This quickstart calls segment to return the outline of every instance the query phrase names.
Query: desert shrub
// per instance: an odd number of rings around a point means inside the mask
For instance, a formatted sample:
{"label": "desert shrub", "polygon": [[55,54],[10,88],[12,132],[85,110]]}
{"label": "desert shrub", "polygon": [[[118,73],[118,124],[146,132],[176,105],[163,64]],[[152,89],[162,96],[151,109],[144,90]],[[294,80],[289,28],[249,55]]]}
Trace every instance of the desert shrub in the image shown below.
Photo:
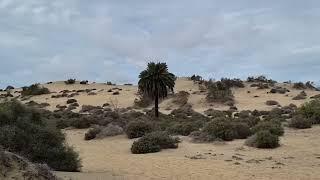
{"label": "desert shrub", "polygon": [[298,82],[293,84],[293,88],[298,89],[306,89],[306,87],[304,83],[302,82]]}
{"label": "desert shrub", "polygon": [[260,122],[260,118],[258,117],[252,116],[247,117],[241,118],[242,117],[236,118],[232,121],[237,122],[238,122],[247,124],[250,128],[256,125]]}
{"label": "desert shrub", "polygon": [[179,91],[178,93],[174,95],[172,102],[178,105],[182,106],[186,104],[187,104],[189,95],[190,95],[188,92],[184,91]]}
{"label": "desert shrub", "polygon": [[[256,86],[258,90],[259,89],[269,89],[269,85],[266,83],[260,83],[256,84]],[[255,84],[253,84],[250,86],[253,87],[253,85],[255,85]]]}
{"label": "desert shrub", "polygon": [[191,132],[199,130],[199,129],[201,125],[202,124],[200,124],[196,122],[188,122],[184,123],[176,123],[172,126],[167,128],[167,130],[168,132],[173,134],[178,135],[188,136]]}
{"label": "desert shrub", "polygon": [[113,85],[113,83],[109,81],[105,84],[109,85]]}
{"label": "desert shrub", "polygon": [[67,79],[69,80],[65,81],[65,84],[69,85],[74,84],[75,84],[76,80],[77,79]]}
{"label": "desert shrub", "polygon": [[301,91],[297,96],[293,97],[293,100],[300,100],[308,98],[307,97],[307,95],[305,91]]}
{"label": "desert shrub", "polygon": [[289,127],[300,129],[304,129],[311,128],[312,124],[312,121],[309,119],[305,118],[301,115],[297,115],[293,117],[292,118],[289,123]]}
{"label": "desert shrub", "polygon": [[311,119],[315,125],[320,123],[320,99],[316,99],[306,103],[299,108],[298,111],[301,114],[306,118]]}
{"label": "desert shrub", "polygon": [[83,139],[87,140],[91,140],[95,138],[96,138],[97,134],[99,134],[101,132],[101,128],[98,126],[96,127],[92,127],[94,128],[89,129],[87,133],[85,133],[85,138]]}
{"label": "desert shrub", "polygon": [[36,95],[49,94],[50,92],[48,88],[42,87],[38,84],[34,84],[28,87],[23,87],[21,93],[22,96]]}
{"label": "desert shrub", "polygon": [[250,137],[246,140],[245,144],[252,147],[261,148],[275,148],[279,146],[279,138],[278,136],[271,133],[269,132],[271,131],[261,130],[263,131],[259,131],[254,135]]}
{"label": "desert shrub", "polygon": [[81,84],[85,85],[88,84],[88,80],[83,80],[85,81],[80,81],[80,85]]}
{"label": "desert shrub", "polygon": [[113,136],[119,135],[123,133],[123,128],[119,127],[121,126],[110,124],[108,124],[107,127],[105,127],[101,128],[101,131],[97,134],[96,138],[101,138]]}
{"label": "desert shrub", "polygon": [[193,81],[202,81],[203,78],[201,76],[197,75],[193,74],[195,75],[193,75],[189,78]]}
{"label": "desert shrub", "polygon": [[7,91],[8,90],[16,89],[14,87],[9,85],[10,86],[7,86],[5,90]]}
{"label": "desert shrub", "polygon": [[234,138],[237,139],[245,139],[252,134],[249,126],[247,123],[239,122],[233,122],[232,124],[234,131]]}
{"label": "desert shrub", "polygon": [[68,104],[76,103],[78,101],[75,99],[68,99],[67,101],[67,105]]}
{"label": "desert shrub", "polygon": [[190,133],[189,137],[191,137],[193,142],[200,143],[204,143],[211,142],[217,140],[217,139],[214,135],[206,133],[202,131],[195,131],[191,133]]}
{"label": "desert shrub", "polygon": [[271,89],[270,92],[270,93],[274,93],[285,94],[287,92],[289,92],[289,90],[285,88],[281,87],[275,87]]}
{"label": "desert shrub", "polygon": [[206,97],[206,100],[209,102],[218,102],[223,103],[229,101],[233,101],[233,95],[231,89],[228,87],[223,83],[219,81],[214,83],[209,83],[208,86],[208,93]]}
{"label": "desert shrub", "polygon": [[138,140],[133,143],[131,148],[131,152],[134,154],[141,154],[158,152],[162,149],[168,149],[177,148],[178,146],[179,140],[180,139],[171,137],[170,135],[165,132],[159,131],[155,132],[154,132],[147,134]]}
{"label": "desert shrub", "polygon": [[234,78],[234,79],[225,78],[221,78],[221,82],[226,85],[226,86],[230,88],[234,87],[239,88],[243,88],[245,87],[242,80]]}
{"label": "desert shrub", "polygon": [[73,149],[65,145],[65,138],[61,131],[54,129],[49,129],[42,119],[46,118],[38,111],[27,107],[17,102],[7,102],[0,105],[0,146],[2,146],[9,151],[19,154],[27,158],[33,162],[40,163],[47,163],[52,168],[56,170],[67,171],[78,171],[80,167],[80,161],[77,153],[74,152]]}
{"label": "desert shrub", "polygon": [[97,123],[92,119],[91,119],[88,117],[82,117],[80,118],[74,119],[71,123],[70,125],[75,128],[80,129],[85,129],[90,127],[91,125]]}
{"label": "desert shrub", "polygon": [[266,105],[271,106],[280,104],[276,101],[272,100],[268,100],[267,102],[266,100]]}
{"label": "desert shrub", "polygon": [[267,79],[266,76],[261,75],[256,77],[252,76],[251,76],[247,78],[247,82],[256,82],[267,83],[271,84],[271,85],[276,83],[277,82],[271,79]]}
{"label": "desert shrub", "polygon": [[204,111],[204,115],[205,114],[210,117],[214,118],[219,117],[226,117],[227,115],[225,112],[217,110],[211,109],[207,109],[209,110]]}
{"label": "desert shrub", "polygon": [[150,133],[153,129],[153,127],[151,123],[143,121],[132,121],[131,123],[130,121],[126,127],[125,132],[127,135],[129,139],[131,139],[141,137],[148,133]]}
{"label": "desert shrub", "polygon": [[278,136],[282,136],[284,134],[284,130],[280,123],[278,123],[274,121],[264,121],[260,122],[255,126],[252,129],[253,133],[256,133],[260,131],[268,131],[273,134]]}
{"label": "desert shrub", "polygon": [[208,123],[204,126],[203,131],[211,136],[215,137],[218,139],[229,141],[233,140],[235,137],[235,135],[234,128],[230,119],[228,118],[215,118],[215,119]]}
{"label": "desert shrub", "polygon": [[119,95],[121,93],[118,91],[116,91],[111,94],[115,95]]}

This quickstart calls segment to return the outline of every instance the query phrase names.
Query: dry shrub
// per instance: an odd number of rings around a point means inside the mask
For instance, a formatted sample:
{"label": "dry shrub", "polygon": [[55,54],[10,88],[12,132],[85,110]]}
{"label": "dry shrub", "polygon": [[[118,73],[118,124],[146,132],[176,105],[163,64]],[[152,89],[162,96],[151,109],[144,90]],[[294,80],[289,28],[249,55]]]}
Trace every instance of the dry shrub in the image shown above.
{"label": "dry shrub", "polygon": [[265,148],[269,149],[271,148],[275,148],[279,146],[279,138],[278,136],[271,133],[269,132],[271,131],[261,130],[263,131],[259,131],[255,134],[247,139],[245,143],[248,146],[259,148]]}
{"label": "dry shrub", "polygon": [[142,121],[131,121],[133,122],[129,122],[129,123],[126,127],[125,132],[127,135],[129,139],[131,139],[141,137],[148,133],[152,132],[153,128],[152,124],[148,122]]}
{"label": "dry shrub", "polygon": [[69,85],[74,84],[75,84],[76,80],[77,79],[67,79],[69,80],[65,81],[65,84]]}
{"label": "dry shrub", "polygon": [[119,135],[123,133],[123,128],[119,127],[121,126],[110,124],[108,124],[107,127],[103,127],[99,133],[97,134],[96,138],[103,138],[113,136]]}
{"label": "dry shrub", "polygon": [[38,84],[34,84],[28,87],[23,87],[21,93],[22,96],[39,95],[46,94],[50,94],[50,92],[48,88],[42,87]]}
{"label": "dry shrub", "polygon": [[256,133],[260,131],[268,131],[273,134],[278,136],[282,136],[284,134],[284,130],[280,123],[276,123],[275,121],[264,121],[260,122],[255,126],[252,129],[253,133]]}
{"label": "dry shrub", "polygon": [[289,127],[300,129],[304,129],[311,128],[312,124],[312,121],[309,119],[305,118],[301,115],[297,115],[295,116],[291,119],[289,123]]}
{"label": "dry shrub", "polygon": [[280,104],[276,101],[272,100],[268,100],[267,102],[266,100],[266,105],[271,106]]}
{"label": "dry shrub", "polygon": [[307,98],[307,95],[305,91],[301,91],[297,96],[293,97],[293,100],[302,100]]}
{"label": "dry shrub", "polygon": [[186,104],[187,104],[188,100],[190,94],[188,92],[184,91],[179,91],[178,93],[174,95],[172,102],[178,105],[182,106]]}
{"label": "dry shrub", "polygon": [[207,102],[216,102],[223,103],[229,101],[233,101],[233,95],[231,89],[227,86],[221,82],[219,81],[214,83],[210,81],[208,83],[208,93],[206,97]]}

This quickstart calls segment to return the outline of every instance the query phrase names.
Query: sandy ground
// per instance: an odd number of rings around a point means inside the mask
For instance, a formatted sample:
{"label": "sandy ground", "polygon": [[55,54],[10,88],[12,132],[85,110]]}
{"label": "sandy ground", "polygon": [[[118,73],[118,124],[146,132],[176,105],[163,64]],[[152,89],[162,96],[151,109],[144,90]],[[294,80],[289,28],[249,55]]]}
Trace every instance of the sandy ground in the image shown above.
{"label": "sandy ground", "polygon": [[244,140],[237,140],[230,142],[218,144],[199,144],[191,143],[187,137],[183,137],[178,149],[164,150],[158,153],[139,155],[130,154],[130,148],[133,140],[129,140],[124,136],[118,136],[101,140],[85,141],[83,139],[86,130],[67,130],[66,133],[68,143],[76,148],[82,158],[83,168],[81,173],[57,173],[60,177],[83,180],[86,179],[98,180],[103,179],[116,179],[131,180],[140,179],[144,180],[155,179],[169,179],[178,180],[199,179],[201,180],[214,179],[224,180],[235,179],[245,180],[250,179],[258,179],[265,180],[269,179],[312,180],[320,179],[320,143],[319,139],[320,131],[320,126],[316,126],[311,129],[305,130],[300,130],[286,129],[286,134],[281,139],[281,147],[271,150],[262,150],[244,146]]}

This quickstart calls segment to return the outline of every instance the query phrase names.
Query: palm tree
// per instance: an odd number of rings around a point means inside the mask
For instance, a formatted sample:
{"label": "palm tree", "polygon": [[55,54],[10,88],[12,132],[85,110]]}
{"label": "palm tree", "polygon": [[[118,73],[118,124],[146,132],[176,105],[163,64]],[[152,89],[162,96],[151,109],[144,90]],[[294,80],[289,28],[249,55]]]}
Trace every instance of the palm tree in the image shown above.
{"label": "palm tree", "polygon": [[166,63],[162,63],[158,62],[158,63],[151,62],[149,63],[148,64],[147,69],[141,72],[139,76],[140,79],[138,83],[139,88],[140,92],[141,92],[153,99],[155,103],[155,116],[159,118],[159,108],[158,104],[159,102],[159,98],[163,98],[167,97],[168,93],[169,90],[173,92],[173,89],[175,85],[175,81],[176,79],[175,75],[169,72],[168,71],[168,67]]}

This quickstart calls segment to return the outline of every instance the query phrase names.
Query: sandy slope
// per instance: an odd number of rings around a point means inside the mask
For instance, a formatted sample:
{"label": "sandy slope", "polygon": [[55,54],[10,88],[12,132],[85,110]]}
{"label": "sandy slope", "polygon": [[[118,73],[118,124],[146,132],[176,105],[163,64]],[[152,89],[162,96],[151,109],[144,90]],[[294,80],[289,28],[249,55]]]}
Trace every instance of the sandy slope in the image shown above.
{"label": "sandy slope", "polygon": [[[57,105],[66,105],[66,101],[70,98],[65,97],[56,99],[50,97],[53,95],[61,94],[60,91],[67,90],[97,89],[93,91],[98,95],[89,96],[88,93],[83,92],[73,98],[77,100],[80,105],[91,105],[100,106],[106,103],[113,103],[121,108],[132,107],[137,96],[137,86],[123,86],[125,85],[111,86],[100,83],[85,85],[80,85],[79,83],[71,85],[67,85],[63,82],[55,82],[52,84],[44,84],[43,86],[47,87],[53,93],[46,95],[34,96],[23,102],[27,102],[31,100],[41,103],[48,103],[51,105],[46,109],[55,110]],[[298,100],[294,101],[291,99],[302,91],[300,90],[296,90],[291,88],[292,85],[286,84],[277,84],[283,87],[290,89],[288,96],[281,94],[274,94],[266,93],[270,90],[258,90],[249,86],[251,85],[247,83],[245,88],[241,88],[233,89],[234,97],[235,95],[236,107],[240,110],[252,110],[256,109],[261,110],[269,110],[273,108],[272,106],[268,106],[264,103],[268,100],[276,100],[283,106],[293,103],[299,106],[303,103],[309,100],[310,97],[317,94],[320,94],[320,92],[310,90],[306,90],[309,98],[305,100]],[[193,109],[201,113],[210,108],[222,110],[226,110],[230,107],[220,104],[211,103],[209,104],[205,101],[206,93],[200,93],[198,85],[184,78],[179,78],[176,82],[175,92],[182,91],[186,91],[190,93],[188,103],[192,105]],[[173,109],[178,108],[177,105],[173,104],[170,98],[163,101],[160,105],[160,110],[165,113],[171,112],[166,109]],[[112,92],[106,92],[112,88],[121,88],[120,95],[112,95]],[[21,89],[16,89],[11,91],[16,96],[20,94],[14,92]],[[254,96],[260,96],[255,98]],[[249,91],[252,93],[247,93]]]}
{"label": "sandy slope", "polygon": [[[244,146],[244,140],[238,140],[224,144],[197,144],[191,143],[187,137],[182,137],[183,141],[180,145],[178,149],[168,150],[164,150],[159,153],[140,155],[134,155],[130,153],[130,148],[133,140],[129,140],[124,136],[118,136],[101,140],[83,141],[85,130],[70,130],[66,131],[68,143],[74,146],[82,158],[83,164],[83,173],[56,173],[61,177],[79,179],[125,179],[179,179],[183,180],[188,179],[218,179],[222,180],[237,179],[280,179],[302,179],[315,180],[320,178],[320,143],[319,139],[320,131],[320,126],[316,126],[308,130],[298,130],[286,129],[286,135],[281,138],[281,147],[273,150],[260,150]],[[193,159],[190,157],[198,157],[198,159]]]}

